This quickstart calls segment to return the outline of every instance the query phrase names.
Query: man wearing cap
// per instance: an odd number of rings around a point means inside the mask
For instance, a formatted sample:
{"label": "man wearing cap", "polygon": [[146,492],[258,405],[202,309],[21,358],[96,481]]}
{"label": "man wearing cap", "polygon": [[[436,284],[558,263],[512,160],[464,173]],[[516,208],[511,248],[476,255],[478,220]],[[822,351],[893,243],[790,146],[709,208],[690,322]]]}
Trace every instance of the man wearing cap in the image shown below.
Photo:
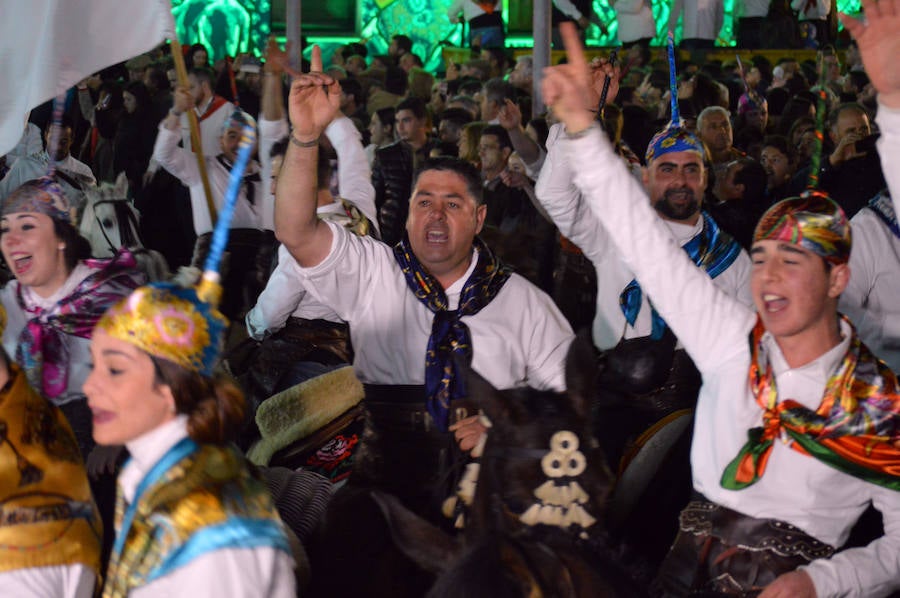
{"label": "man wearing cap", "polygon": [[[222,311],[231,319],[239,318],[248,302],[244,295],[245,283],[256,277],[247,275],[254,272],[256,256],[262,241],[261,221],[262,185],[259,164],[252,159],[244,173],[232,223],[228,247],[229,263],[223,284],[224,292]],[[208,250],[213,228],[213,219],[208,207],[195,156],[189,151],[177,145],[181,135],[178,113],[190,109],[193,102],[191,95],[184,89],[177,89],[174,95],[174,110],[161,122],[153,153],[153,158],[189,188],[195,232],[198,236],[193,259],[193,266],[201,266]],[[217,155],[205,158],[212,198],[217,211],[221,209],[244,126],[248,125],[255,130],[256,124],[253,118],[238,109],[232,108],[229,118],[224,122],[219,134]],[[249,299],[251,305],[260,289],[256,290]]]}
{"label": "man wearing cap", "polygon": [[[653,216],[642,190],[612,156],[612,150],[594,126],[585,98],[586,61],[575,36],[569,36],[569,65],[550,71],[544,81],[544,97],[566,125],[569,137],[560,142],[587,202],[659,311],[684,345],[703,377],[696,413],[691,458],[695,496],[680,518],[680,533],[660,574],[660,593],[681,596],[697,590],[771,598],[777,596],[882,596],[900,587],[900,449],[900,404],[896,376],[861,343],[849,322],[837,314],[837,300],[849,280],[850,228],[841,209],[819,192],[777,203],[762,217],[753,237],[751,286],[756,311],[725,295],[680,252],[673,252],[671,235]],[[882,512],[886,534],[864,547],[835,552],[847,539],[851,527],[870,504]]]}

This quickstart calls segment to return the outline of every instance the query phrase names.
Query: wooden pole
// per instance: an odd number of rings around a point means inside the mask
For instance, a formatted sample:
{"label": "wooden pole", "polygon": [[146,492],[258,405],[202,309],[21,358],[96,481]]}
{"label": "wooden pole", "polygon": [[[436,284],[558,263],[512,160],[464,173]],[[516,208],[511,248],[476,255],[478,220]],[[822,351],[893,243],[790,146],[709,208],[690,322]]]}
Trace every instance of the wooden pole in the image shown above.
{"label": "wooden pole", "polygon": [[[213,227],[215,227],[218,214],[212,198],[211,190],[207,174],[198,121],[196,113],[193,107],[186,112],[189,124],[191,144],[194,151],[208,209]],[[171,51],[176,69],[178,84],[183,87],[188,87],[189,83],[181,45],[177,38],[173,37],[171,41]]]}
{"label": "wooden pole", "polygon": [[533,62],[532,117],[538,117],[546,110],[541,91],[541,80],[544,67],[550,66],[551,24],[551,0],[535,0],[533,7]]}
{"label": "wooden pole", "polygon": [[299,73],[301,70],[302,57],[301,36],[301,0],[286,0],[286,39],[291,42],[291,47],[289,51],[289,62],[291,67]]}

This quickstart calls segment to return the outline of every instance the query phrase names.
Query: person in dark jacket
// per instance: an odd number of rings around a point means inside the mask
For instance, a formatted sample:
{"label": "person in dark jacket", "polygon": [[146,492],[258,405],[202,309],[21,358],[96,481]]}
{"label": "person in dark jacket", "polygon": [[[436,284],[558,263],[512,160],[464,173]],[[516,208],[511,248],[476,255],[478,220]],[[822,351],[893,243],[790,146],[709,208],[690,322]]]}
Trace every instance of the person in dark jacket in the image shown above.
{"label": "person in dark jacket", "polygon": [[412,188],[412,182],[415,174],[428,156],[435,143],[429,136],[430,120],[424,101],[418,98],[407,98],[396,107],[395,128],[399,140],[391,145],[376,150],[372,171],[372,180],[376,195],[375,199],[382,239],[391,246],[399,241],[402,235],[408,212],[408,203]]}

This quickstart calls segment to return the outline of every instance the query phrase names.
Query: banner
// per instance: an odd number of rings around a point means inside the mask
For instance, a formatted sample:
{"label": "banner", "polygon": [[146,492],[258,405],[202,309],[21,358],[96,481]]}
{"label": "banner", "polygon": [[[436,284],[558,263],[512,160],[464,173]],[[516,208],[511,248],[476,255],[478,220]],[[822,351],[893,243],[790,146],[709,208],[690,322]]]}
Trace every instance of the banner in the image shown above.
{"label": "banner", "polygon": [[0,0],[2,19],[0,38],[0,156],[13,149],[22,135],[25,120],[29,111],[97,71],[148,51],[175,33],[169,0]]}

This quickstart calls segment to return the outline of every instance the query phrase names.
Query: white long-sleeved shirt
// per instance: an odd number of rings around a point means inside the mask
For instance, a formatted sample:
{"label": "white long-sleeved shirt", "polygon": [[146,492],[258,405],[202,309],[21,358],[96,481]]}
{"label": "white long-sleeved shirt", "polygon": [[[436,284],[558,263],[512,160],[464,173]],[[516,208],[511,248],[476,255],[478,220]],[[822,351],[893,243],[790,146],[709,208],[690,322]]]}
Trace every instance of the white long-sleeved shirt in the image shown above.
{"label": "white long-sleeved shirt", "polygon": [[[595,345],[601,349],[609,349],[623,339],[649,336],[652,329],[652,314],[646,291],[642,295],[642,303],[634,326],[628,324],[620,306],[620,294],[635,277],[624,260],[620,257],[600,220],[589,208],[581,193],[574,184],[574,174],[571,163],[559,146],[559,138],[565,136],[563,126],[559,124],[553,127],[547,141],[548,153],[535,189],[538,199],[562,234],[578,246],[596,268],[598,285],[596,311],[592,332]],[[753,305],[748,283],[751,266],[747,253],[741,250],[740,254],[726,270],[714,279],[715,284],[729,295],[737,298],[747,306]],[[703,218],[691,226],[668,221],[663,221],[681,247],[703,230]]]}
{"label": "white long-sleeved shirt", "polygon": [[[236,598],[293,598],[296,594],[292,557],[285,552],[269,546],[251,548],[229,548],[210,551],[167,574],[131,592],[132,598],[154,598],[160,596],[189,596],[193,598],[231,597]],[[134,500],[137,487],[154,465],[176,444],[187,436],[187,417],[181,415],[126,444],[131,458],[120,474],[119,483],[124,499],[129,503]]]}
{"label": "white long-sleeved shirt", "polygon": [[[342,321],[332,308],[307,294],[300,280],[295,277],[293,269],[288,267],[288,263],[295,260],[284,248],[280,246],[278,263],[253,308],[247,314],[245,320],[249,335],[258,340],[281,329],[291,316],[308,319],[322,319],[334,322]],[[375,194],[371,181],[371,172],[363,151],[358,131],[350,119],[340,115],[326,129],[325,133],[338,155],[338,184],[341,197],[356,206],[369,220],[371,226],[378,230],[374,198]],[[318,207],[317,212],[321,218],[331,213],[343,213],[342,204],[337,199],[332,205]],[[263,122],[270,126],[273,121],[261,121],[261,129]]]}
{"label": "white long-sleeved shirt", "polygon": [[[188,150],[177,146],[181,133],[167,129],[161,123],[153,151],[154,159],[189,188],[191,200],[194,229],[197,235],[212,232],[212,223],[195,155]],[[254,185],[254,203],[248,201],[245,184],[240,189],[230,228],[261,229],[260,215],[263,197],[261,180],[250,184]],[[222,209],[224,200],[230,177],[230,171],[226,168],[214,157],[206,157],[206,169],[213,202],[218,212]],[[245,172],[245,176],[260,172],[258,164],[251,160]]]}
{"label": "white long-sleeved shirt", "polygon": [[864,208],[851,219],[853,242],[849,265],[851,274],[849,284],[841,295],[839,309],[851,319],[861,338],[874,354],[883,360],[896,372],[900,371],[900,241],[877,214],[868,208]]}
{"label": "white long-sleeved shirt", "polygon": [[272,146],[278,141],[289,134],[289,127],[287,121],[283,119],[272,121],[263,119],[261,115],[258,121],[259,141],[258,154],[260,162],[263,194],[260,217],[261,226],[265,230],[274,231],[274,195],[271,190],[272,160],[270,155]]}
{"label": "white long-sleeved shirt", "polygon": [[895,213],[900,213],[900,175],[900,170],[897,166],[900,155],[900,108],[889,108],[883,104],[879,103],[876,119],[881,135],[876,142],[883,173],[894,202]]}
{"label": "white long-sleeved shirt", "polygon": [[[16,159],[6,176],[0,182],[0,200],[4,199],[13,191],[26,182],[47,175],[50,159],[46,151],[40,152]],[[92,185],[97,183],[90,167],[69,155],[57,164],[56,168]],[[77,200],[69,196],[70,204],[75,204]],[[70,188],[67,184],[63,183],[65,191]]]}
{"label": "white long-sleeved shirt", "polygon": [[[354,368],[361,382],[377,384],[423,384],[425,376],[425,355],[434,315],[410,290],[389,246],[367,237],[360,237],[333,223],[328,223],[332,230],[332,243],[328,256],[316,266],[302,269],[294,259],[291,263],[309,293],[332,307],[341,318],[349,323],[355,355]],[[517,274],[512,274],[492,301],[475,315],[461,317],[470,330],[473,350],[472,368],[499,390],[523,386],[561,391],[565,389],[564,364],[568,348],[574,336],[568,323],[547,295]],[[475,255],[469,270],[445,290],[450,309],[456,309],[464,284],[475,268]]]}
{"label": "white long-sleeved shirt", "polygon": [[[843,551],[828,559],[819,559],[804,568],[812,579],[819,598],[843,596],[882,596],[900,586],[900,492],[862,481],[790,448],[784,435],[775,444],[762,479],[743,490],[727,490],[719,482],[725,468],[745,444],[748,430],[762,425],[762,412],[747,382],[751,357],[748,337],[758,317],[755,311],[723,293],[677,246],[664,224],[655,215],[642,189],[617,159],[599,130],[593,130],[583,138],[562,140],[566,157],[571,161],[576,182],[620,253],[695,362],[703,378],[696,409],[691,459],[694,488],[713,501],[749,516],[784,520],[833,547],[842,545],[860,514],[872,503],[884,516],[885,535],[867,546]],[[813,409],[819,406],[827,379],[844,355],[850,329],[842,326],[843,341],[807,365],[790,369],[771,335],[764,335],[780,396],[792,398]]]}
{"label": "white long-sleeved shirt", "polygon": [[[198,106],[193,109],[198,118],[199,131],[203,154],[207,157],[214,157],[221,152],[220,139],[222,135],[224,124],[236,108],[233,103],[225,102],[217,109],[201,120],[203,113]],[[189,122],[187,114],[182,114],[179,121],[181,130],[182,147],[192,151],[192,146]],[[212,98],[208,101],[212,102]]]}
{"label": "white long-sleeved shirt", "polygon": [[645,0],[618,0],[614,5],[618,26],[618,37],[621,42],[628,43],[639,39],[656,37],[656,27],[651,8]]}
{"label": "white long-sleeved shirt", "polygon": [[683,11],[683,39],[695,39],[716,40],[724,20],[723,2],[719,0],[674,0],[670,13],[669,22],[669,30],[675,30],[679,16]]}

